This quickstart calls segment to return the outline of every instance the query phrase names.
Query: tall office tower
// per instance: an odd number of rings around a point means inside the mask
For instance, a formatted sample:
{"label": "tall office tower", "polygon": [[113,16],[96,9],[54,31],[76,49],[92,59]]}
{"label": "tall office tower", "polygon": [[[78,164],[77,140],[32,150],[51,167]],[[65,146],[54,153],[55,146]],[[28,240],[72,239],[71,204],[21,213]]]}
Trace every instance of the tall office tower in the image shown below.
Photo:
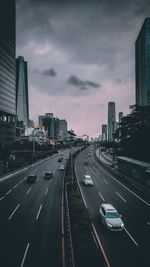
{"label": "tall office tower", "polygon": [[54,127],[54,122],[55,118],[53,117],[53,113],[47,113],[44,115],[39,116],[39,127],[42,127],[43,126],[45,130],[46,131],[47,131],[48,138],[54,140],[55,136]]}
{"label": "tall office tower", "polygon": [[0,144],[4,145],[7,144],[13,143],[15,139],[15,126],[16,104],[16,91],[15,80],[16,75],[15,52],[16,45],[15,36],[15,29],[16,17],[15,4],[15,0],[1,0],[0,13]]}
{"label": "tall office tower", "polygon": [[123,112],[119,112],[118,117],[118,122],[120,123],[123,116]]}
{"label": "tall office tower", "polygon": [[23,56],[19,56],[16,60],[16,106],[17,116],[18,126],[27,126],[29,123],[29,109],[28,92],[28,79],[27,66],[27,62],[25,61],[24,60]]}
{"label": "tall office tower", "polygon": [[146,18],[139,34],[135,44],[135,55],[136,79],[136,104],[141,105],[150,105],[150,18]]}
{"label": "tall office tower", "polygon": [[62,141],[67,138],[68,133],[67,132],[67,121],[64,119],[60,119],[59,122],[59,140],[63,140]]}
{"label": "tall office tower", "polygon": [[109,102],[108,105],[108,140],[111,141],[113,140],[113,133],[116,128],[116,117],[115,106],[115,102]]}
{"label": "tall office tower", "polygon": [[102,139],[101,137],[102,141],[107,141],[107,124],[102,124]]}

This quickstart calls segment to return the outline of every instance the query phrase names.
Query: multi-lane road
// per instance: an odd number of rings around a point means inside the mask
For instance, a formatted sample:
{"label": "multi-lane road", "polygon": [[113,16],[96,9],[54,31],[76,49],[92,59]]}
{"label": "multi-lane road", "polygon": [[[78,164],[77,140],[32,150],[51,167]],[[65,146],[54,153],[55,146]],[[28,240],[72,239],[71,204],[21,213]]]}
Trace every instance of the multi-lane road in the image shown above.
{"label": "multi-lane road", "polygon": [[[114,174],[110,174],[108,170],[103,168],[96,159],[93,151],[92,153],[89,148],[78,155],[75,165],[75,169],[84,200],[85,204],[89,210],[100,242],[104,250],[104,253],[108,261],[108,266],[115,267],[146,267],[150,266],[150,255],[149,251],[150,241],[150,201],[145,195],[117,178]],[[112,232],[106,229],[103,225],[100,218],[99,211],[100,205],[103,203],[111,203],[119,212],[122,216],[125,226],[124,230],[120,232]],[[83,174],[90,174],[94,182],[94,187],[87,187],[83,185]],[[88,158],[88,164],[86,163]]]}
{"label": "multi-lane road", "polygon": [[[29,267],[33,266],[40,267],[58,267],[62,266],[61,228],[62,224],[61,204],[63,173],[63,171],[58,170],[58,166],[62,163],[58,163],[59,154],[57,154],[43,161],[37,165],[22,172],[17,173],[13,175],[8,179],[0,183],[0,267]],[[38,181],[33,184],[27,184],[26,179],[27,175],[31,174],[35,173],[38,177]],[[54,173],[52,180],[45,180],[44,175],[45,171],[51,171]],[[63,163],[65,163],[65,159],[68,155],[69,151],[64,151],[64,159]]]}

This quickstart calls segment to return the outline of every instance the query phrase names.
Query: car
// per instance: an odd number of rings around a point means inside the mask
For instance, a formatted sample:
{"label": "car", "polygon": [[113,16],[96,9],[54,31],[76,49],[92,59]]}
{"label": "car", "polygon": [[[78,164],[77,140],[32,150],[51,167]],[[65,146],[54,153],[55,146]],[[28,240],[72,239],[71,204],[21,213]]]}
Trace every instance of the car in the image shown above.
{"label": "car", "polygon": [[93,186],[94,184],[90,175],[84,175],[83,180],[84,185],[87,185],[85,186],[89,185]]}
{"label": "car", "polygon": [[64,170],[65,168],[65,167],[62,163],[59,167],[59,170]]}
{"label": "car", "polygon": [[31,174],[33,175],[28,175],[27,178],[27,183],[33,183],[37,181],[37,175],[35,174]]}
{"label": "car", "polygon": [[46,173],[45,171],[45,175],[44,178],[48,180],[51,179],[52,179],[53,175],[52,171],[47,171]]}
{"label": "car", "polygon": [[124,229],[124,224],[121,218],[122,217],[114,207],[110,204],[102,204],[100,207],[100,215],[103,223],[106,228],[111,230],[112,231],[120,231]]}
{"label": "car", "polygon": [[63,158],[58,158],[58,162],[62,162],[63,160]]}

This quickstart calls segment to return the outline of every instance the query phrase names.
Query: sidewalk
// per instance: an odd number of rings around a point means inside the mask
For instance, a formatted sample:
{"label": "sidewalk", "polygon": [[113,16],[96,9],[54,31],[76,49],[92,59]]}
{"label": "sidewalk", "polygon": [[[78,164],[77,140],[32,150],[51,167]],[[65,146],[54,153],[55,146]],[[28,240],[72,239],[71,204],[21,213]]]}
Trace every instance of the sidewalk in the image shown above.
{"label": "sidewalk", "polygon": [[112,158],[110,154],[106,154],[106,152],[100,152],[98,148],[96,151],[96,155],[100,160],[101,161],[105,164],[109,166],[112,166],[113,162]]}

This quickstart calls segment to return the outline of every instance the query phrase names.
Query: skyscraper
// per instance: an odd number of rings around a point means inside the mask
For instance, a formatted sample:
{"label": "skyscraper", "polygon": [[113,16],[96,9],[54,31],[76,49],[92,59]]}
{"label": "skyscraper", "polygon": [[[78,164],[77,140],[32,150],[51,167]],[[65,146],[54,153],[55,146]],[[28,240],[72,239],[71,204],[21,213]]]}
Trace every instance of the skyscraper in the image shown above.
{"label": "skyscraper", "polygon": [[102,141],[106,141],[107,139],[107,124],[102,124]]}
{"label": "skyscraper", "polygon": [[135,46],[135,55],[136,79],[136,104],[141,105],[150,105],[150,18],[146,18],[141,29],[136,41]]}
{"label": "skyscraper", "polygon": [[115,102],[109,102],[108,105],[108,140],[111,141],[113,140],[113,134],[112,134],[116,128],[116,117],[115,106]]}
{"label": "skyscraper", "polygon": [[16,105],[16,88],[15,83],[16,75],[15,52],[16,45],[15,36],[15,25],[16,19],[15,4],[15,0],[1,0],[0,13],[0,144],[8,144],[14,142],[15,138],[15,127]]}
{"label": "skyscraper", "polygon": [[123,116],[123,112],[119,112],[118,117],[118,122],[120,123]]}
{"label": "skyscraper", "polygon": [[23,126],[27,126],[29,123],[29,113],[28,94],[28,78],[27,67],[27,63],[22,56],[19,56],[16,60],[16,105],[17,115],[17,119],[20,124],[21,122]]}

